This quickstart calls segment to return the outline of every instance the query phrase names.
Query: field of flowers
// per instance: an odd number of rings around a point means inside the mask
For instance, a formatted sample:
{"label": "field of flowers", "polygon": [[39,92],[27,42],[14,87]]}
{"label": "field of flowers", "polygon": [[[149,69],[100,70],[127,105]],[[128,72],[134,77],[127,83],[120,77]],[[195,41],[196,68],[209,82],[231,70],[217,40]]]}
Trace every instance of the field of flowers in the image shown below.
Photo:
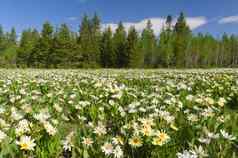
{"label": "field of flowers", "polygon": [[205,157],[212,158],[238,158],[238,69],[220,69],[218,70],[93,70],[0,70],[0,158],[106,158],[201,158]]}

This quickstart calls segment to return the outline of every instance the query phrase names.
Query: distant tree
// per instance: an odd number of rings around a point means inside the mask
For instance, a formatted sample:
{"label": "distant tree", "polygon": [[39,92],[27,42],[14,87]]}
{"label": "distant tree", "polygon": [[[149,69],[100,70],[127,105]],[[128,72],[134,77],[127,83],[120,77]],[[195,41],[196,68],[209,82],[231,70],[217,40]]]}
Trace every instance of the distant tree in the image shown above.
{"label": "distant tree", "polygon": [[53,32],[54,30],[52,25],[48,22],[47,22],[43,24],[43,27],[40,38],[36,44],[33,51],[31,55],[33,67],[42,68],[49,68],[52,66],[51,64],[53,60],[51,57],[53,42]]}
{"label": "distant tree", "polygon": [[163,28],[160,34],[159,41],[158,50],[159,48],[159,55],[157,59],[157,65],[159,65],[163,67],[169,67],[174,65],[174,49],[173,45],[174,39],[174,35],[170,32],[164,28]]}
{"label": "distant tree", "polygon": [[101,61],[102,67],[109,68],[117,67],[116,66],[116,56],[113,44],[113,39],[112,32],[110,27],[108,27],[103,33],[101,43]]}
{"label": "distant tree", "polygon": [[4,52],[4,50],[6,46],[6,40],[5,35],[3,29],[3,28],[0,24],[0,54],[3,50]]}
{"label": "distant tree", "polygon": [[231,66],[233,67],[237,67],[238,63],[238,37],[234,36],[236,35],[231,35],[230,40],[231,44],[230,42],[231,52]]}
{"label": "distant tree", "polygon": [[174,65],[175,61],[174,60],[175,56],[174,53],[174,49],[175,35],[173,31],[172,24],[172,20],[173,22],[172,16],[168,15],[166,21],[165,25],[166,24],[162,29],[161,34],[160,32],[159,43],[159,59],[157,60],[161,66],[165,67],[169,67]]}
{"label": "distant tree", "polygon": [[49,22],[44,23],[40,33],[35,29],[28,29],[23,31],[18,41],[16,31],[14,27],[8,32],[5,32],[0,24],[0,67],[16,67],[51,68],[96,68],[101,67],[112,68],[138,68],[142,67],[151,68],[159,67],[192,68],[196,68],[201,67],[205,68],[214,67],[238,67],[238,36],[225,34],[220,39],[208,34],[199,33],[194,35],[187,24],[185,16],[181,13],[174,27],[173,23],[174,21],[172,16],[168,15],[158,38],[154,33],[152,24],[149,19],[146,26],[140,35],[134,27],[131,27],[127,35],[127,33],[121,21],[114,32],[109,28],[102,31],[100,19],[96,13],[93,17],[84,16],[81,23],[79,32],[72,32],[66,24],[59,25],[61,26],[55,29]]}
{"label": "distant tree", "polygon": [[6,32],[4,36],[5,36],[4,38],[4,42],[3,44],[5,48],[4,47],[4,51],[2,55],[3,55],[5,62],[8,68],[9,67],[15,67],[16,65],[17,46],[17,37],[16,33],[15,28],[12,28],[10,32]]}
{"label": "distant tree", "polygon": [[231,60],[231,56],[232,57],[230,42],[231,44],[229,36],[225,33],[224,33],[222,37],[221,53],[221,57],[222,65],[224,65],[226,67],[230,66],[232,58]]}
{"label": "distant tree", "polygon": [[92,19],[89,19],[87,15],[84,16],[80,27],[79,38],[78,42],[79,40],[80,47],[82,54],[82,61],[83,67],[98,67],[100,63],[100,40],[101,36],[100,29],[100,20],[96,13]]}
{"label": "distant tree", "polygon": [[87,15],[84,15],[83,19],[81,23],[79,33],[78,42],[80,46],[80,50],[82,53],[82,64],[86,64],[85,63],[89,64],[91,56],[90,52],[91,50],[91,45],[90,28],[90,21]]}
{"label": "distant tree", "polygon": [[73,52],[74,47],[73,44],[73,38],[70,30],[66,24],[62,24],[59,29],[55,32],[53,43],[53,48],[52,52],[50,56],[52,63],[51,61],[51,65],[56,68],[61,67],[66,67],[71,63],[69,63],[71,55]]}
{"label": "distant tree", "polygon": [[93,47],[92,46],[93,55],[94,59],[93,57],[93,62],[95,62],[95,65],[98,66],[100,65],[100,49],[101,35],[102,37],[101,32],[101,22],[99,16],[95,13],[91,21],[91,40],[92,40],[91,44]]}
{"label": "distant tree", "polygon": [[192,67],[194,68],[198,67],[200,61],[201,55],[201,49],[200,47],[202,43],[201,42],[201,34],[197,34],[199,35],[193,37],[191,40],[191,44],[188,51],[189,53],[187,57],[186,58],[186,64],[188,67]]}
{"label": "distant tree", "polygon": [[12,44],[16,45],[17,43],[17,37],[15,28],[13,27],[11,30],[9,37],[9,42]]}
{"label": "distant tree", "polygon": [[174,31],[175,35],[174,47],[175,59],[177,68],[178,67],[185,67],[186,60],[185,59],[186,54],[188,49],[190,40],[189,40],[191,36],[191,32],[188,25],[187,25],[185,17],[183,13],[180,13],[180,16],[179,16],[176,24],[175,25]]}
{"label": "distant tree", "polygon": [[126,67],[133,68],[141,68],[143,65],[143,55],[140,47],[139,46],[139,39],[138,34],[135,28],[136,27],[131,27],[129,30],[127,40],[126,50],[128,59],[128,64],[127,62]]}
{"label": "distant tree", "polygon": [[33,29],[28,29],[23,31],[21,37],[17,51],[16,63],[18,67],[31,67],[33,62],[31,56],[33,52],[33,50],[40,37],[40,36],[37,30],[36,29],[32,30]]}
{"label": "distant tree", "polygon": [[[0,28],[0,66],[3,67],[15,67],[16,57],[16,52],[17,48],[16,41],[16,34],[15,29],[12,29],[11,32],[4,32],[4,31],[1,25]],[[13,34],[15,38],[11,38],[12,36]]]}
{"label": "distant tree", "polygon": [[173,17],[170,15],[168,15],[166,19],[166,30],[171,31],[172,31],[172,27]]}
{"label": "distant tree", "polygon": [[146,27],[143,31],[141,37],[141,45],[143,56],[144,66],[147,67],[153,67],[155,64],[157,55],[156,54],[157,42],[156,37],[152,28],[152,24],[150,20],[148,20],[147,23]]}
{"label": "distant tree", "polygon": [[118,26],[113,37],[113,45],[115,46],[113,46],[115,50],[116,58],[116,64],[118,68],[121,68],[126,67],[126,66],[128,62],[128,57],[126,51],[126,45],[127,37],[125,29],[122,22],[121,21],[118,25]]}

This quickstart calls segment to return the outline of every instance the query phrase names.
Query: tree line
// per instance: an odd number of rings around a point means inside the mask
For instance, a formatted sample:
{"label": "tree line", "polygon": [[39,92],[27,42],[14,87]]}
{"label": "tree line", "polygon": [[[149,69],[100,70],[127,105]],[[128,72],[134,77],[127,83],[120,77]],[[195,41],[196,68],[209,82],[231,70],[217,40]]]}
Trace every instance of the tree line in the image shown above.
{"label": "tree line", "polygon": [[7,67],[32,68],[156,68],[160,67],[167,68],[196,68],[201,67],[205,68],[214,67],[234,67],[238,66],[238,36],[225,34],[220,38],[215,38],[209,34],[193,34],[186,22],[186,19],[183,13],[181,13],[175,25],[172,25],[173,17],[169,15],[158,38],[153,31],[151,21],[148,20],[147,25],[140,34],[133,26],[127,32],[121,21],[118,25],[114,33],[110,27],[102,30],[100,18],[97,14],[91,17],[85,15],[82,20],[78,32],[73,32],[65,23],[55,28],[48,22],[44,23],[41,32],[35,29],[30,28],[23,31],[18,41],[14,27],[10,32],[4,32],[2,27],[0,27],[0,67]]}

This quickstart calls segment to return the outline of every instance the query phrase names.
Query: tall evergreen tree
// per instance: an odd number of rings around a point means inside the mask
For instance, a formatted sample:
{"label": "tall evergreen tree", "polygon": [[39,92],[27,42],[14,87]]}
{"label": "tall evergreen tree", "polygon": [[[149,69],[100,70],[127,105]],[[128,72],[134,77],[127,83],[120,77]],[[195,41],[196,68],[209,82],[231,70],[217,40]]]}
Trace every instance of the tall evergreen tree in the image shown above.
{"label": "tall evergreen tree", "polygon": [[7,64],[6,60],[4,56],[6,47],[6,39],[2,25],[0,25],[0,65],[1,67],[5,67]]}
{"label": "tall evergreen tree", "polygon": [[127,40],[127,45],[126,50],[127,54],[128,62],[126,65],[126,67],[133,68],[139,68],[143,66],[143,55],[141,51],[141,48],[139,46],[139,39],[138,34],[135,28],[136,27],[131,27],[129,30]]}
{"label": "tall evergreen tree", "polygon": [[9,35],[9,42],[14,45],[16,45],[17,41],[17,37],[15,28],[13,27],[11,30],[10,34]]}
{"label": "tall evergreen tree", "polygon": [[141,44],[143,56],[144,62],[144,66],[147,67],[153,67],[155,65],[156,59],[156,53],[157,41],[154,32],[152,28],[152,24],[150,20],[148,20],[146,27],[143,31],[141,37]]}
{"label": "tall evergreen tree", "polygon": [[62,24],[58,30],[56,32],[54,36],[53,47],[52,53],[51,53],[50,57],[52,61],[53,66],[57,68],[58,67],[67,67],[67,65],[70,65],[70,58],[73,52],[74,47],[73,44],[73,38],[70,30],[66,24]]}
{"label": "tall evergreen tree", "polygon": [[113,44],[113,39],[112,32],[110,27],[108,27],[103,33],[101,43],[101,63],[103,67],[107,68],[111,68],[116,67],[116,56]]}
{"label": "tall evergreen tree", "polygon": [[[81,60],[82,64],[86,64],[85,63],[88,65],[90,61],[91,56],[90,52],[91,50],[91,46],[90,29],[90,21],[87,15],[84,15],[84,16],[81,23],[80,28],[78,40],[78,42],[80,46],[80,52],[82,52],[82,56]],[[83,66],[85,65],[80,65]]]}
{"label": "tall evergreen tree", "polygon": [[80,27],[79,40],[78,39],[79,42],[82,54],[82,61],[83,67],[98,67],[100,62],[100,40],[101,36],[100,29],[100,22],[99,18],[95,13],[95,16],[91,19],[89,19],[87,15],[84,16]]}
{"label": "tall evergreen tree", "polygon": [[40,37],[40,36],[37,30],[36,29],[32,30],[33,29],[26,29],[28,30],[24,30],[22,33],[19,45],[17,52],[16,63],[18,67],[31,67],[33,62],[31,56],[33,52],[33,50]]}
{"label": "tall evergreen tree", "polygon": [[101,66],[106,67],[129,68],[143,67],[154,67],[158,66],[165,67],[170,67],[170,66],[191,68],[198,67],[238,67],[238,36],[232,35],[224,34],[221,39],[215,38],[209,34],[192,34],[186,22],[185,15],[181,13],[174,28],[173,24],[173,20],[172,16],[168,16],[158,39],[154,34],[151,23],[149,20],[146,27],[142,32],[140,37],[133,26],[127,34],[123,25],[120,21],[114,35],[109,27],[103,33],[101,32],[100,19],[96,14],[91,18],[84,16],[80,27],[79,34],[75,32],[71,32],[67,25],[63,24],[55,31],[48,21],[45,23],[40,34],[34,29],[23,30],[20,41],[17,41],[16,32],[14,28],[9,32],[4,32],[0,25],[0,67],[28,67],[51,68],[69,68],[88,67],[93,68]]}
{"label": "tall evergreen tree", "polygon": [[159,59],[157,60],[161,66],[168,67],[173,66],[174,62],[174,50],[173,46],[174,42],[174,34],[172,26],[172,20],[173,22],[172,16],[168,15],[166,20],[166,24],[162,29],[161,34],[160,32],[159,43]]}
{"label": "tall evergreen tree", "polygon": [[166,19],[166,30],[172,31],[172,27],[173,17],[170,15],[168,15]]}
{"label": "tall evergreen tree", "polygon": [[53,26],[48,22],[47,22],[43,24],[43,30],[42,28],[41,36],[34,48],[33,53],[31,56],[31,57],[33,61],[33,67],[42,68],[42,67],[49,68],[53,65],[51,65],[53,59],[51,57],[53,42]]}
{"label": "tall evergreen tree", "polygon": [[189,43],[189,39],[191,36],[191,32],[186,22],[186,21],[185,17],[183,13],[180,13],[180,17],[179,15],[176,25],[175,23],[175,28],[174,30],[175,34],[174,49],[176,64],[177,67],[184,67],[185,65],[185,57],[188,49]]}
{"label": "tall evergreen tree", "polygon": [[16,28],[12,28],[10,32],[6,32],[5,37],[4,44],[5,48],[4,49],[4,53],[2,54],[4,57],[4,59],[6,63],[6,65],[9,65],[11,67],[15,67],[16,63],[17,41],[17,37],[15,29]]}
{"label": "tall evergreen tree", "polygon": [[127,37],[125,29],[122,22],[121,21],[118,25],[118,26],[113,37],[113,43],[115,51],[116,57],[116,64],[118,68],[121,68],[126,67],[126,66],[128,62],[128,57],[126,51],[126,41]]}
{"label": "tall evergreen tree", "polygon": [[90,26],[91,30],[91,44],[93,47],[92,46],[93,57],[92,59],[96,66],[99,66],[100,62],[100,49],[101,33],[101,24],[99,16],[95,13],[91,21],[91,28]]}
{"label": "tall evergreen tree", "polygon": [[0,24],[0,54],[3,50],[4,52],[5,46],[5,40],[6,40],[3,28]]}
{"label": "tall evergreen tree", "polygon": [[174,51],[173,46],[173,34],[172,36],[170,31],[169,33],[165,28],[162,28],[162,30],[160,34],[158,47],[159,55],[157,59],[157,65],[165,67],[169,67],[173,65],[174,56],[173,49]]}

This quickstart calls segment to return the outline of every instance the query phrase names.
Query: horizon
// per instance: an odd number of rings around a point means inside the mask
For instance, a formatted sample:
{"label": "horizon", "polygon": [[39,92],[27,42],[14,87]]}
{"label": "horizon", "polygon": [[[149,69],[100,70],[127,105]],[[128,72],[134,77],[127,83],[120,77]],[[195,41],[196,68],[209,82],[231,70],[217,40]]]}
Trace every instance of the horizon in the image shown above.
{"label": "horizon", "polygon": [[[158,35],[164,23],[164,19],[168,15],[172,15],[175,20],[180,12],[184,12],[187,18],[187,22],[194,34],[199,32],[211,34],[216,37],[220,37],[223,33],[232,34],[238,34],[238,13],[235,6],[238,6],[238,1],[232,0],[228,3],[224,0],[217,3],[213,0],[206,1],[204,0],[197,2],[189,3],[184,1],[180,2],[174,0],[170,0],[166,2],[162,2],[162,0],[152,0],[149,2],[142,0],[138,3],[134,0],[129,2],[122,0],[119,2],[110,2],[107,0],[73,0],[67,3],[65,0],[52,0],[48,1],[44,0],[37,0],[33,2],[29,0],[24,0],[19,3],[15,0],[10,0],[8,1],[4,0],[0,8],[3,14],[0,17],[0,23],[6,31],[9,31],[11,27],[15,27],[19,37],[19,35],[24,29],[31,28],[36,28],[37,30],[41,30],[42,25],[45,21],[49,21],[52,25],[57,26],[65,22],[73,31],[78,31],[81,20],[83,15],[86,14],[93,15],[95,12],[101,17],[102,27],[111,26],[113,30],[119,21],[122,21],[127,30],[130,26],[134,25],[139,32],[145,27],[145,22],[149,19],[152,21],[154,32]],[[211,12],[211,10],[216,10],[216,12]]]}

